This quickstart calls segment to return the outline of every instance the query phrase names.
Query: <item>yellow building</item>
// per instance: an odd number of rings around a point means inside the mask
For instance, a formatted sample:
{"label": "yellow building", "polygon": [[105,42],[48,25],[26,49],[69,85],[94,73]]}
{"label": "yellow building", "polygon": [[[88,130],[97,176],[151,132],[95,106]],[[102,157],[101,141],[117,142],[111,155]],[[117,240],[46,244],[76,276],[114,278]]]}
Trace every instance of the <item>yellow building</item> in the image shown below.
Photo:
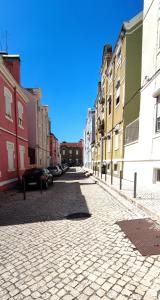
{"label": "yellow building", "polygon": [[[135,79],[137,70],[137,64],[139,68],[140,63],[141,51],[136,51],[135,46],[140,49],[142,28],[142,15],[141,13],[128,22],[125,22],[122,27],[115,46],[113,54],[111,45],[105,45],[103,51],[101,71],[101,81],[98,88],[98,93],[95,105],[95,123],[96,133],[95,140],[96,154],[95,158],[98,168],[104,164],[106,165],[107,173],[118,177],[121,169],[123,169],[124,145],[124,136],[125,118],[129,117],[131,120],[134,115],[134,109],[130,110],[129,112],[124,114],[124,109],[125,105],[128,100],[127,93],[128,95],[128,87],[131,81],[132,83],[132,90],[137,89],[137,85]],[[140,99],[138,98],[135,102],[135,110],[138,106]],[[135,68],[129,67],[133,65],[133,60],[135,64]],[[139,76],[138,72],[137,76]]]}

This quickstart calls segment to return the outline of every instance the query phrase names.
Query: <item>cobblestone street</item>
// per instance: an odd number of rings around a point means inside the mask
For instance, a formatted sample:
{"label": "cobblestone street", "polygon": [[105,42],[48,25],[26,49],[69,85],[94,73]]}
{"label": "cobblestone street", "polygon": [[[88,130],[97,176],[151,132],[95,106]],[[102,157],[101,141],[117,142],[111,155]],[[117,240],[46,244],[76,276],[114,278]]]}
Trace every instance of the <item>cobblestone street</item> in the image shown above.
{"label": "cobblestone street", "polygon": [[[7,192],[5,198],[0,200],[0,300],[12,299],[17,300],[23,299],[28,300],[38,299],[67,300],[75,299],[84,300],[112,299],[117,300],[133,299],[138,300],[142,299],[147,300],[160,299],[160,256],[143,257],[115,223],[120,220],[146,217],[145,213],[126,201],[122,203],[111,196],[89,178],[86,178],[80,168],[71,168],[70,171],[58,178],[52,186],[41,194],[40,191],[28,191],[25,202],[21,193]],[[85,219],[67,220],[65,216],[75,212],[88,212],[92,214],[91,218]]]}

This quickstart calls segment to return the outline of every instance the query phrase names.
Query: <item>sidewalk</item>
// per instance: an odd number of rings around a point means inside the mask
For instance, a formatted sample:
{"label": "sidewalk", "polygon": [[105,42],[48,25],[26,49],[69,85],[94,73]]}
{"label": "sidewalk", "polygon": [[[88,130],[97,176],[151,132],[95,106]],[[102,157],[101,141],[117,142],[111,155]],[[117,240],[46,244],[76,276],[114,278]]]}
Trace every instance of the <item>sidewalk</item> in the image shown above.
{"label": "sidewalk", "polygon": [[119,177],[113,177],[113,183],[111,184],[111,175],[99,174],[96,171],[96,175],[92,173],[94,171],[86,168],[82,168],[88,173],[92,174],[91,178],[97,181],[97,182],[100,186],[114,197],[117,199],[119,196],[120,200],[125,199],[129,201],[149,214],[154,218],[155,218],[160,221],[160,187],[154,186],[156,187],[151,188],[137,185],[136,199],[135,197],[134,199],[134,183],[135,182],[124,179],[122,181],[122,188],[120,191],[120,181]]}

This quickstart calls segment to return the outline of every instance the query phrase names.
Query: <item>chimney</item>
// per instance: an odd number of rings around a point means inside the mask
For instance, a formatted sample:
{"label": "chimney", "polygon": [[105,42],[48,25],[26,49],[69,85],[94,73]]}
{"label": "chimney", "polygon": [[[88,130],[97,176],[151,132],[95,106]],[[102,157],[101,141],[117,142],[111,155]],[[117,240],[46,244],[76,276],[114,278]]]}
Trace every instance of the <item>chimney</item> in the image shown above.
{"label": "chimney", "polygon": [[2,56],[3,60],[5,65],[16,81],[20,84],[20,56],[18,55],[11,55],[5,52],[0,52],[0,56]]}
{"label": "chimney", "polygon": [[110,44],[106,44],[107,45],[104,45],[103,51],[102,62],[102,66],[107,60],[107,67],[108,67],[112,57],[112,46]]}

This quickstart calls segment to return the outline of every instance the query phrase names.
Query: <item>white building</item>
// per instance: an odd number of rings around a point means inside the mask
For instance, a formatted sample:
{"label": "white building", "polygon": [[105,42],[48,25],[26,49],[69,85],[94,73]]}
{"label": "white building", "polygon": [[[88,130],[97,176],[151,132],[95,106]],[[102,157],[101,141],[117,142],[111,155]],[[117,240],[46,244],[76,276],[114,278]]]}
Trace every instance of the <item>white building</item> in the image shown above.
{"label": "white building", "polygon": [[48,114],[48,106],[45,105],[41,105],[41,89],[37,88],[30,88],[24,90],[28,97],[29,101],[28,105],[27,106],[28,120],[28,124],[29,146],[29,151],[30,163],[31,165],[35,165],[38,167],[46,167],[50,165],[50,128]]}
{"label": "white building", "polygon": [[84,148],[83,156],[84,166],[87,168],[91,169],[92,167],[92,144],[94,143],[95,135],[95,110],[90,108],[89,107],[88,111],[86,123],[86,126],[84,130]]}
{"label": "white building", "polygon": [[125,149],[125,160],[131,161],[124,164],[124,177],[133,178],[133,172],[137,172],[138,182],[145,186],[155,187],[160,181],[160,0],[144,0],[143,27],[142,54],[142,62],[141,85],[140,113],[139,116],[139,141],[130,146]]}

